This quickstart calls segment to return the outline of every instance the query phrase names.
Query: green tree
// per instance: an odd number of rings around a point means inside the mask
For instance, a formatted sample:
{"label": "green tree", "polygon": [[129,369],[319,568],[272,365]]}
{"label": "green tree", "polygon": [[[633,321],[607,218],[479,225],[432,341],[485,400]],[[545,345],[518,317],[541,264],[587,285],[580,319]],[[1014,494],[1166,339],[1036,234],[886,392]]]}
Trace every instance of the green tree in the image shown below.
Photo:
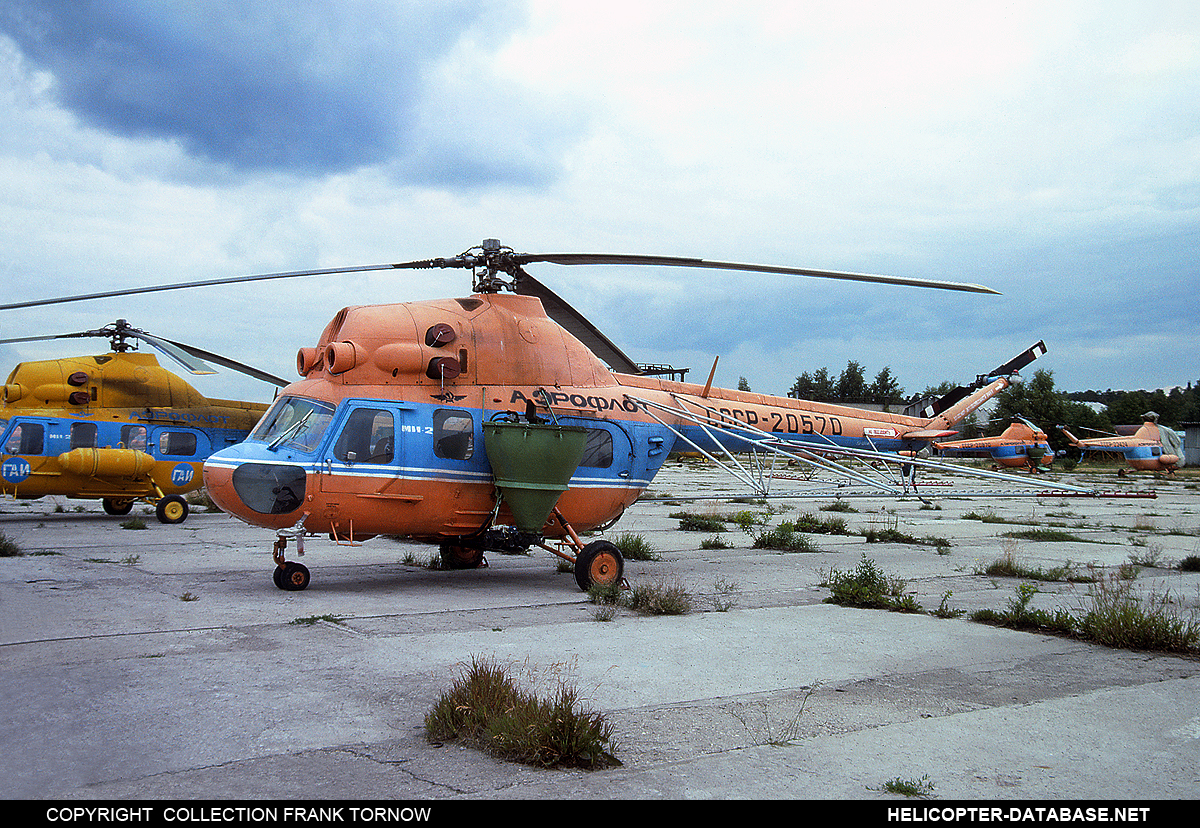
{"label": "green tree", "polygon": [[997,394],[993,417],[1006,422],[1017,416],[1024,416],[1045,429],[1061,423],[1065,397],[1055,391],[1052,371],[1038,369],[1030,381],[1014,384]]}
{"label": "green tree", "polygon": [[1200,422],[1200,387],[1200,381],[1195,384],[1189,382],[1184,394],[1183,402],[1180,413],[1180,423],[1187,422]]}
{"label": "green tree", "polygon": [[836,385],[836,398],[839,402],[849,404],[866,402],[870,399],[862,365],[855,361],[851,360],[841,374]]}
{"label": "green tree", "polygon": [[890,367],[886,367],[878,373],[869,389],[870,402],[887,406],[903,403],[903,390],[891,374]]}
{"label": "green tree", "polygon": [[822,402],[830,402],[836,398],[836,388],[834,382],[830,379],[827,368],[823,367],[811,374],[806,372],[800,375],[789,392],[789,396],[793,398]]}

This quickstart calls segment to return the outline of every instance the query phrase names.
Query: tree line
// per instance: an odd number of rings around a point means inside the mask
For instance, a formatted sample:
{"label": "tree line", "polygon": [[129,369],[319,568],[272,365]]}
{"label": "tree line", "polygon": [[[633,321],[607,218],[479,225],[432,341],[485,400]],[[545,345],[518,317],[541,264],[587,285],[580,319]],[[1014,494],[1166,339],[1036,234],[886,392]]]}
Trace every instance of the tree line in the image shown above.
{"label": "tree line", "polygon": [[801,374],[788,392],[789,397],[820,402],[848,404],[873,404],[890,406],[905,403],[904,390],[893,376],[889,367],[882,368],[871,383],[867,383],[863,366],[855,361],[849,361],[846,367],[836,379],[830,375],[827,368],[823,367],[811,373]]}
{"label": "tree line", "polygon": [[[962,437],[1000,434],[1018,415],[1028,419],[1047,433],[1053,449],[1065,448],[1066,441],[1056,427],[1064,424],[1080,438],[1114,433],[1115,426],[1140,424],[1143,414],[1152,411],[1159,414],[1159,424],[1179,430],[1184,422],[1200,422],[1200,381],[1166,391],[1162,390],[1061,392],[1055,388],[1052,370],[1037,370],[1030,379],[1013,385],[997,395],[990,422],[979,422],[974,415],[960,427]],[[851,405],[883,405],[895,410],[907,402],[903,389],[887,366],[868,384],[863,365],[850,360],[845,368],[835,379],[825,367],[801,374],[788,392],[789,397],[814,401]],[[916,397],[939,397],[957,387],[955,383],[946,382],[928,387]],[[1103,403],[1101,412],[1087,403]]]}

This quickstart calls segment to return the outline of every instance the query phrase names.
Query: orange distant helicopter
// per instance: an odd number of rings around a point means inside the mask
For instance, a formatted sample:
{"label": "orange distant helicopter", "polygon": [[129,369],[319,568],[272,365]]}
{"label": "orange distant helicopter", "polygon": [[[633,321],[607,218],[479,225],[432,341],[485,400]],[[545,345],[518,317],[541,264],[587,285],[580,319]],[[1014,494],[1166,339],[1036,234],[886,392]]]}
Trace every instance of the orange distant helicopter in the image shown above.
{"label": "orange distant helicopter", "polygon": [[475,293],[462,298],[343,308],[328,324],[315,345],[299,349],[297,367],[301,379],[286,387],[245,441],[214,453],[203,463],[206,488],[219,506],[243,521],[276,531],[274,581],[280,589],[301,590],[309,585],[309,569],[285,556],[288,542],[319,534],[347,544],[385,533],[437,544],[446,567],[480,567],[487,551],[520,551],[536,545],[573,563],[579,588],[621,582],[624,564],[618,547],[605,539],[583,543],[579,533],[611,525],[636,500],[674,449],[734,456],[762,448],[825,466],[831,453],[908,463],[933,440],[954,434],[954,425],[1008,385],[1013,374],[1046,350],[1042,342],[933,408],[928,416],[908,416],[713,387],[711,375],[704,386],[646,374],[582,316],[523,269],[529,263],[657,265],[777,273],[988,293],[997,292],[979,285],[671,257],[598,254],[520,254],[492,239],[455,257],[392,264],[256,275],[21,303],[8,308],[178,288],[366,270],[456,268],[472,270]]}
{"label": "orange distant helicopter", "polygon": [[1184,464],[1182,442],[1176,432],[1158,424],[1159,414],[1151,411],[1143,415],[1143,423],[1131,436],[1115,436],[1099,438],[1078,439],[1064,426],[1058,426],[1070,443],[1084,451],[1120,453],[1133,469],[1140,471],[1164,471],[1172,473]]}
{"label": "orange distant helicopter", "polygon": [[1000,435],[994,437],[933,442],[933,447],[943,453],[986,452],[1001,466],[1012,468],[1026,468],[1032,471],[1044,470],[1050,467],[1054,458],[1054,453],[1049,444],[1047,434],[1024,417],[1017,417]]}
{"label": "orange distant helicopter", "polygon": [[205,359],[278,385],[287,385],[286,381],[195,347],[157,337],[119,320],[111,326],[77,333],[0,340],[4,343],[83,337],[109,338],[112,350],[106,354],[19,363],[4,383],[0,419],[0,493],[31,500],[50,495],[100,499],[108,515],[127,515],[139,499],[155,505],[158,521],[176,524],[186,519],[189,509],[183,495],[203,486],[202,463],[212,452],[242,441],[267,408],[266,404],[206,398],[179,377],[161,367],[154,355],[134,352],[132,343],[141,340],[168,354],[195,374],[215,373]]}

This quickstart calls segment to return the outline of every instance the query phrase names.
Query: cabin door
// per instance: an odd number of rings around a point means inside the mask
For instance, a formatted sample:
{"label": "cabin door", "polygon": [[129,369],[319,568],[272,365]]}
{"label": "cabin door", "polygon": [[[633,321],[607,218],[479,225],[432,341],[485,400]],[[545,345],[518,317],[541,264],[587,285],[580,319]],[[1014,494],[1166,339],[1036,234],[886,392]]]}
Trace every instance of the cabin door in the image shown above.
{"label": "cabin door", "polygon": [[356,532],[376,534],[381,523],[386,521],[395,501],[406,499],[398,460],[400,455],[398,414],[390,409],[363,405],[350,407],[342,415],[332,431],[336,436],[328,444],[321,463],[320,485],[324,504],[321,530],[328,526],[330,533],[339,539],[353,539]]}

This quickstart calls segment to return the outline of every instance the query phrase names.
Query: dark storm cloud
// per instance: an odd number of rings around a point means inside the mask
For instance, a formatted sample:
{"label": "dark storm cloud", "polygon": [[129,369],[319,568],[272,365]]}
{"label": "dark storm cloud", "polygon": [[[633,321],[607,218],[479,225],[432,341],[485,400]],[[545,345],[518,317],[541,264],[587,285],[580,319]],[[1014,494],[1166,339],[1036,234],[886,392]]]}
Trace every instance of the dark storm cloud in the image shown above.
{"label": "dark storm cloud", "polygon": [[[429,3],[352,0],[332,5],[320,2],[196,1],[171,5],[138,0],[67,2],[57,0],[15,0],[0,10],[0,30],[10,35],[30,62],[52,73],[59,102],[87,123],[124,137],[176,139],[190,154],[243,170],[279,170],[310,175],[345,171],[366,165],[387,164],[404,175],[422,158],[421,176],[451,183],[467,161],[479,175],[503,181],[544,178],[552,160],[521,145],[486,158],[466,158],[462,141],[442,139],[468,124],[442,121],[430,113],[432,68],[466,38],[477,37],[486,49],[502,41],[517,20],[506,6],[481,0]],[[483,85],[494,83],[487,76],[475,78]],[[489,97],[474,85],[471,92]]]}

